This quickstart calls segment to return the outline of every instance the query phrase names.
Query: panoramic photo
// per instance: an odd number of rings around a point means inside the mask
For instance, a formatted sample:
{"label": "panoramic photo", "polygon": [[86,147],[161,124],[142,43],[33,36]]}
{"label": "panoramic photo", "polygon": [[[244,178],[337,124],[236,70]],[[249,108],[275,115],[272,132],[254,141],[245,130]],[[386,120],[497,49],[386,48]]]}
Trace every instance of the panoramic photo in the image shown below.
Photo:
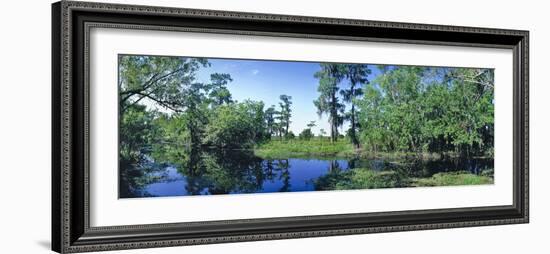
{"label": "panoramic photo", "polygon": [[207,58],[175,56],[119,55],[118,63],[119,141],[119,198],[315,191],[328,191],[412,187],[458,186],[494,184],[494,69],[357,63],[338,63]]}

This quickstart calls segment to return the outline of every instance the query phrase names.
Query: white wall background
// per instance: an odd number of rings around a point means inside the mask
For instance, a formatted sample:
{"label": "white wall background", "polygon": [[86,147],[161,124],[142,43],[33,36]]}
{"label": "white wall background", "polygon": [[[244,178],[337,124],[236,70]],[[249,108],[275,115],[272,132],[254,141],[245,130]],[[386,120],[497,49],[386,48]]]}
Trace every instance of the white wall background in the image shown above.
{"label": "white wall background", "polygon": [[[118,0],[113,2],[162,5],[225,10],[334,17],[502,28],[525,29],[531,31],[531,74],[531,114],[530,118],[531,146],[531,224],[362,235],[225,244],[125,251],[121,253],[269,253],[343,253],[347,252],[422,253],[507,253],[511,252],[544,253],[550,249],[544,240],[548,240],[547,232],[550,225],[550,202],[547,196],[550,192],[550,169],[545,160],[550,124],[547,112],[550,108],[550,87],[545,74],[550,66],[547,59],[550,55],[550,32],[544,22],[548,22],[546,1],[495,1],[459,0],[445,2],[438,0],[397,0],[375,1],[347,0],[329,1],[311,0],[307,1],[287,0],[257,1],[235,0],[189,0],[185,1],[167,0]],[[48,253],[50,241],[50,56],[50,1],[5,1],[0,11],[0,143],[0,204],[0,253]]]}

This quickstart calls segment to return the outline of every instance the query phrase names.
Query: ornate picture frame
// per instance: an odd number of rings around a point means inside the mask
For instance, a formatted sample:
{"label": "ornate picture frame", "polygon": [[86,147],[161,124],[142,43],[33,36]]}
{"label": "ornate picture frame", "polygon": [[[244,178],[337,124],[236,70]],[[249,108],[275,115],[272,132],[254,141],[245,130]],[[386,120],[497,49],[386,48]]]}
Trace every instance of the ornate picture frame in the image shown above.
{"label": "ornate picture frame", "polygon": [[[52,4],[52,249],[57,252],[66,253],[203,244],[357,234],[525,223],[529,221],[529,37],[529,31],[358,20],[248,13],[84,2],[62,1]],[[264,36],[287,38],[301,38],[410,44],[417,45],[507,49],[513,52],[513,138],[513,190],[512,205],[431,209],[260,218],[129,225],[97,226],[90,225],[90,179],[90,69],[89,62],[90,48],[89,33],[91,28],[103,28]]]}

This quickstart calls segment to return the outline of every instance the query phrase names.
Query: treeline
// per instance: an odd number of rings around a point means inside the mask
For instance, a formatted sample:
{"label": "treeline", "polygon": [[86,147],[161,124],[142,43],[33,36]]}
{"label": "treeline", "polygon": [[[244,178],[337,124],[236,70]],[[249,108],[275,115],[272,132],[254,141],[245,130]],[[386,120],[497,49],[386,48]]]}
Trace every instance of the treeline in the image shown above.
{"label": "treeline", "polygon": [[[463,155],[492,155],[494,130],[493,69],[439,68],[399,66],[376,66],[361,64],[321,64],[318,72],[311,74],[320,81],[317,90],[320,96],[312,102],[319,114],[327,116],[331,142],[344,137],[359,151],[388,152],[451,152]],[[124,159],[134,160],[145,154],[168,155],[181,153],[181,149],[190,149],[202,147],[233,148],[251,148],[274,137],[286,140],[296,138],[290,129],[292,113],[292,96],[279,95],[279,104],[268,107],[261,101],[246,100],[239,102],[234,100],[227,86],[233,80],[229,74],[213,73],[208,82],[198,82],[196,78],[198,70],[209,66],[208,60],[199,58],[142,56],[121,55],[119,59],[119,83],[120,153]],[[315,136],[311,129],[317,125],[312,120],[297,138],[308,140]],[[346,121],[349,127],[343,134],[338,132]],[[374,80],[369,80],[374,70],[378,72]],[[325,136],[325,131],[321,128],[319,136]]]}
{"label": "treeline", "polygon": [[[460,155],[493,155],[494,119],[494,75],[492,69],[396,66],[372,66],[360,64],[321,64],[321,70],[315,74],[319,81],[319,98],[313,102],[318,109],[318,114],[327,114],[331,129],[331,141],[338,139],[338,129],[346,120],[350,126],[345,136],[358,148],[374,152],[382,151],[389,152],[429,152],[446,153],[451,152]],[[374,80],[369,81],[368,77],[372,72],[371,68],[376,68],[379,73]],[[351,108],[347,111],[346,104]]]}
{"label": "treeline", "polygon": [[268,140],[273,136],[286,137],[295,135],[289,131],[292,100],[291,96],[281,95],[278,107],[274,106],[264,109],[265,105],[260,101],[247,100],[240,102],[235,101],[227,88],[232,79],[229,74],[215,73],[210,76],[210,81],[205,83],[197,82],[196,75],[198,70],[209,66],[208,60],[197,58],[140,56],[120,56],[119,77],[120,152],[123,158],[135,160],[144,154],[167,155],[181,153],[181,149],[190,149],[203,147],[234,148],[252,148],[255,144]]}

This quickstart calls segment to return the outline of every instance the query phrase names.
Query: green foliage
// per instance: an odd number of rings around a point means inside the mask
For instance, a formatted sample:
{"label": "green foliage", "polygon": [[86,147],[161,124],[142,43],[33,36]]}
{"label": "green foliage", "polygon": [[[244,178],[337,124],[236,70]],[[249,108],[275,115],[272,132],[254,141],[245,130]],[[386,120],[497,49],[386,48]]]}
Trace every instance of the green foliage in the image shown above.
{"label": "green foliage", "polygon": [[316,156],[327,157],[325,156],[334,157],[346,157],[353,156],[354,154],[352,145],[348,142],[344,140],[339,140],[332,143],[325,139],[319,138],[313,138],[309,140],[293,139],[295,140],[273,140],[259,145],[254,149],[254,153],[259,157],[272,159],[290,158],[301,157]]}
{"label": "green foliage", "polygon": [[468,185],[493,184],[493,178],[488,176],[479,175],[475,175],[468,172],[449,172],[447,173],[438,173],[429,178],[420,178],[414,179],[413,185],[418,186],[445,186]]}
{"label": "green foliage", "polygon": [[149,100],[161,108],[173,111],[181,111],[185,106],[185,89],[192,84],[195,79],[195,73],[200,67],[204,67],[209,65],[206,59],[198,58],[174,57],[121,55],[119,58],[119,92],[120,114],[123,114],[129,107],[145,100]]}
{"label": "green foliage", "polygon": [[276,134],[278,129],[276,125],[275,119],[277,112],[274,105],[272,105],[264,112],[266,125],[266,131],[269,137],[270,137]]}
{"label": "green foliage", "polygon": [[299,135],[299,139],[305,140],[309,140],[313,138],[314,136],[310,128],[307,128],[303,130]]}
{"label": "green foliage", "polygon": [[211,74],[211,83],[209,86],[210,94],[209,92],[209,97],[212,101],[212,105],[217,106],[224,104],[228,104],[233,102],[231,97],[232,97],[230,92],[227,87],[227,84],[233,81],[233,80],[229,74],[213,73],[215,74]]}
{"label": "green foliage", "polygon": [[371,72],[371,71],[366,64],[346,64],[344,68],[344,72],[346,76],[349,81],[349,88],[340,91],[344,101],[351,105],[350,111],[345,114],[345,119],[349,121],[350,127],[346,134],[354,146],[358,148],[359,146],[359,140],[357,136],[357,131],[360,126],[358,120],[358,113],[356,109],[356,105],[357,101],[362,94],[363,96],[363,91],[362,86],[369,83],[367,77]]}
{"label": "green foliage", "polygon": [[119,141],[120,149],[120,153],[123,159],[127,161],[136,161],[141,159],[142,149],[147,148],[151,142],[157,129],[155,125],[152,124],[154,117],[154,113],[146,111],[146,107],[141,105],[131,105],[121,117],[120,122],[120,143]]}
{"label": "green foliage", "polygon": [[284,133],[283,133],[285,137],[289,137],[289,126],[291,122],[290,120],[292,111],[291,109],[292,101],[292,97],[284,94],[279,97],[281,101],[279,104],[281,109],[279,113],[280,128],[284,129]]}
{"label": "green foliage", "polygon": [[487,155],[492,151],[494,127],[493,78],[493,71],[488,69],[439,68],[399,66],[388,69],[382,69],[383,73],[371,84],[365,87],[363,98],[356,102],[359,108],[360,136],[362,142],[372,151],[411,151],[419,153],[424,152],[452,152],[464,155]]}
{"label": "green foliage", "polygon": [[[241,148],[250,147],[270,136],[274,128],[274,108],[269,114],[268,124],[270,129],[266,129],[266,116],[263,102],[246,101],[241,103],[234,102],[227,87],[232,80],[229,74],[215,73],[210,76],[210,83],[195,82],[196,71],[201,67],[210,66],[206,59],[194,58],[147,56],[121,56],[119,72],[120,76],[120,88],[119,95],[121,107],[121,141],[123,152],[134,159],[142,147],[149,147],[156,158],[179,156],[180,152],[168,148],[177,147],[186,151],[208,145],[223,148]],[[284,94],[281,98],[287,134],[291,108],[291,97]],[[152,113],[158,109],[161,113]]]}
{"label": "green foliage", "polygon": [[153,121],[153,125],[158,127],[154,142],[151,143],[152,148],[151,155],[156,161],[177,161],[188,151],[192,150],[193,146],[192,142],[194,134],[190,132],[188,127],[191,120],[188,115],[182,114],[172,115],[162,114]]}
{"label": "green foliage", "polygon": [[291,131],[290,131],[285,135],[285,139],[289,139],[290,140],[295,138],[296,137],[294,133]]}
{"label": "green foliage", "polygon": [[412,186],[416,187],[431,186],[446,186],[469,185],[475,185],[492,184],[493,180],[491,177],[473,174],[466,172],[458,172],[438,173],[426,178],[410,178],[403,174],[395,171],[377,171],[366,168],[356,168],[345,171],[335,167],[327,174],[315,180],[314,183],[316,190],[336,190],[367,189],[390,188]]}
{"label": "green foliage", "polygon": [[204,143],[222,148],[250,148],[257,142],[261,141],[266,137],[263,108],[264,106],[263,102],[245,101],[246,102],[222,105],[214,109],[209,120],[210,124],[207,125],[205,133],[205,139]]}
{"label": "green foliage", "polygon": [[317,89],[319,93],[319,97],[315,100],[313,102],[317,110],[319,116],[326,114],[328,115],[328,120],[331,128],[330,131],[331,142],[337,141],[338,135],[338,127],[342,125],[344,121],[343,115],[345,107],[341,102],[337,95],[340,90],[339,84],[345,76],[345,69],[344,65],[338,64],[321,64],[321,70],[314,74],[315,78],[319,79],[319,85]]}

